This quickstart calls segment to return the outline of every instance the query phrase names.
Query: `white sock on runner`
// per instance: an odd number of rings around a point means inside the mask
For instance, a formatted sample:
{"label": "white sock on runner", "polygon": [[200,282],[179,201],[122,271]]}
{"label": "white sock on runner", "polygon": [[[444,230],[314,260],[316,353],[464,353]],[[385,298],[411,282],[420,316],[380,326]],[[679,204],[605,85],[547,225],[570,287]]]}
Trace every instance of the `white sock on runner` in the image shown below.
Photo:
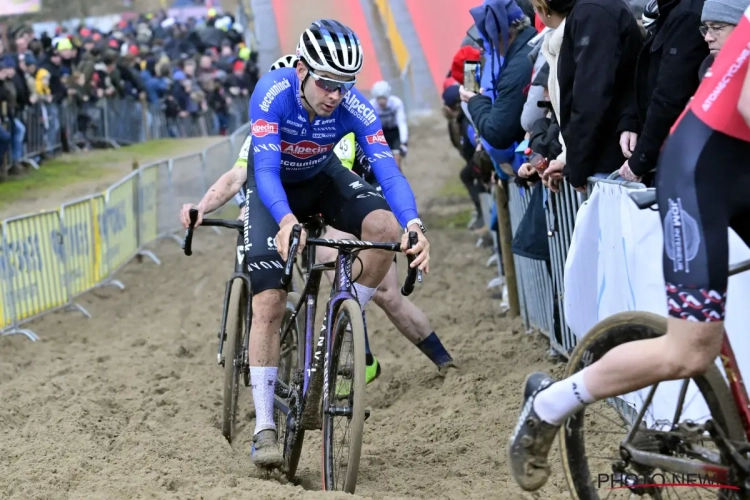
{"label": "white sock on runner", "polygon": [[356,282],[354,285],[361,309],[364,311],[367,304],[375,294],[378,288],[373,288],[367,287]]}
{"label": "white sock on runner", "polygon": [[563,380],[554,383],[549,387],[543,390],[535,397],[533,405],[534,410],[543,421],[555,425],[560,425],[568,418],[595,401],[591,396],[583,381],[585,369],[584,369]]}
{"label": "white sock on runner", "polygon": [[256,416],[256,422],[254,435],[261,431],[271,429],[276,431],[276,426],[273,419],[274,390],[278,367],[254,367],[250,366],[250,371],[253,400]]}

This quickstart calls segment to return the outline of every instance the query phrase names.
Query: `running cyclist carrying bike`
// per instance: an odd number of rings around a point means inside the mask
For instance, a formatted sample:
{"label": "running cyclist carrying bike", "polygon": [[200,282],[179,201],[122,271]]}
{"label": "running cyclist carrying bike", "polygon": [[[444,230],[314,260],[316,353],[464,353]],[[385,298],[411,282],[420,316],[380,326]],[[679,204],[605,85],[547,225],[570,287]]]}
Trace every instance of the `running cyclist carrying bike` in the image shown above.
{"label": "running cyclist carrying bike", "polygon": [[[334,20],[317,20],[302,34],[296,51],[301,63],[294,68],[284,68],[265,74],[257,84],[250,103],[251,132],[242,149],[248,158],[246,168],[239,164],[219,179],[196,207],[184,205],[181,215],[184,227],[189,225],[189,209],[199,210],[198,225],[204,214],[217,210],[245,186],[246,192],[244,248],[251,279],[253,320],[251,325],[249,355],[256,423],[251,454],[252,461],[259,467],[279,467],[282,462],[273,415],[274,388],[279,358],[279,330],[285,306],[286,292],[281,283],[293,228],[308,217],[321,213],[328,224],[365,240],[392,241],[400,236],[400,226],[418,233],[418,244],[406,252],[417,255],[411,266],[429,272],[429,247],[410,186],[399,170],[385,142],[378,117],[365,97],[354,86],[363,61],[361,43],[353,30]],[[382,195],[355,174],[342,167],[332,148],[348,132],[352,132],[370,160],[375,176],[382,187]],[[367,249],[360,254],[363,268],[355,287],[361,307],[365,307],[391,266],[392,253]],[[408,235],[403,233],[402,248],[408,248]],[[303,231],[299,251],[304,247],[306,236]]]}
{"label": "running cyclist carrying bike", "polygon": [[544,485],[549,475],[548,455],[555,436],[565,421],[593,402],[630,393],[664,381],[691,378],[705,373],[720,353],[724,332],[724,318],[728,277],[728,227],[733,228],[746,244],[750,243],[750,169],[747,164],[750,152],[750,74],[748,67],[750,36],[750,11],[749,7],[716,58],[689,105],[675,125],[664,147],[657,170],[657,199],[664,230],[663,266],[668,308],[667,333],[660,337],[623,343],[606,352],[601,358],[566,379],[556,382],[544,373],[535,373],[526,378],[522,411],[509,442],[508,452],[512,475],[523,490],[534,491]]}

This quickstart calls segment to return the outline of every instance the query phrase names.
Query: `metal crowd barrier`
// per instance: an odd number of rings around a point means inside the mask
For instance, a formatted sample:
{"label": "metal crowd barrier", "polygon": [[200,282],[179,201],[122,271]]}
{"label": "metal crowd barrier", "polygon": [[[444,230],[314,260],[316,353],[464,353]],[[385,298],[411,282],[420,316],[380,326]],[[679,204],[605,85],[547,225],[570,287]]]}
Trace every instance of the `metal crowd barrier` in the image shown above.
{"label": "metal crowd barrier", "polygon": [[[566,323],[564,309],[564,269],[574,230],[577,211],[592,192],[594,185],[599,182],[616,184],[635,189],[646,188],[644,184],[617,180],[616,172],[607,178],[589,177],[586,194],[578,193],[568,182],[562,182],[560,193],[553,193],[539,184],[534,189],[545,189],[545,207],[548,239],[551,261],[549,265],[544,261],[531,259],[514,254],[514,258],[522,319],[527,330],[537,329],[549,338],[551,349],[566,358],[576,346],[577,339]],[[532,190],[509,183],[509,207],[512,229],[514,236],[527,209]]]}
{"label": "metal crowd barrier", "polygon": [[[233,96],[226,113],[218,114],[210,108],[184,117],[166,115],[164,103],[148,104],[133,98],[107,98],[83,103],[69,97],[59,104],[42,100],[23,110],[16,117],[25,127],[24,149],[21,162],[38,169],[41,158],[58,153],[65,149],[73,151],[80,147],[106,145],[112,147],[127,145],[163,138],[189,138],[234,133],[249,121],[248,110],[249,96]],[[0,121],[7,124],[5,128],[11,127],[6,108],[0,114]],[[0,173],[5,160],[0,157]]]}
{"label": "metal crowd barrier", "polygon": [[82,294],[95,288],[110,285],[125,288],[113,276],[136,256],[146,256],[158,265],[161,261],[145,247],[159,238],[172,238],[181,243],[177,234],[181,230],[178,215],[182,203],[196,203],[216,179],[231,166],[249,131],[247,123],[223,141],[199,153],[144,165],[110,187],[104,192],[65,203],[58,209],[6,219],[0,223],[0,335],[23,334],[33,341],[38,340],[36,334],[24,326],[28,321],[61,308],[74,309],[89,317],[89,313],[75,301]]}

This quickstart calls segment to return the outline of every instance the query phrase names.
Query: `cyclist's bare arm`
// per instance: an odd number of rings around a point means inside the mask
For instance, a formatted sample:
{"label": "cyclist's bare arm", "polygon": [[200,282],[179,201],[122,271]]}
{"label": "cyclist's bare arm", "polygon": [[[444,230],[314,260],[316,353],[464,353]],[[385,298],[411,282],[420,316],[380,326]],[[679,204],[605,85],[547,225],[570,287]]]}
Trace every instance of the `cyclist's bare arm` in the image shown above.
{"label": "cyclist's bare arm", "polygon": [[738,110],[741,115],[744,119],[747,124],[750,125],[750,64],[748,67],[743,83],[742,89],[739,100],[738,105]]}
{"label": "cyclist's bare arm", "polygon": [[210,213],[221,207],[236,195],[243,187],[247,180],[247,167],[243,164],[237,163],[231,170],[223,174],[208,191],[198,205],[187,204],[183,206],[181,213],[181,221],[184,227],[188,227],[189,223],[189,210],[192,208],[197,208],[199,212],[197,226],[202,222],[203,214]]}

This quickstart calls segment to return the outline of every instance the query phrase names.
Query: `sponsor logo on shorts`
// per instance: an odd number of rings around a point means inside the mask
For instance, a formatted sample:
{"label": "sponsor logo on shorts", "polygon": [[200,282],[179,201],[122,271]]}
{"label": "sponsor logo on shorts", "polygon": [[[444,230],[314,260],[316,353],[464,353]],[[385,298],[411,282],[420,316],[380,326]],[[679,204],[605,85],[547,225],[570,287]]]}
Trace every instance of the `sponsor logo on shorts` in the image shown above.
{"label": "sponsor logo on shorts", "polygon": [[366,125],[372,125],[377,119],[377,115],[368,102],[361,102],[354,92],[349,92],[344,99],[343,106],[354,116]]}
{"label": "sponsor logo on shorts", "polygon": [[334,144],[330,144],[320,145],[311,141],[306,140],[295,143],[290,143],[286,141],[282,141],[281,146],[282,154],[291,156],[302,160],[306,160],[312,157],[327,153],[332,150]]}
{"label": "sponsor logo on shorts", "polygon": [[278,123],[267,122],[266,120],[260,119],[252,123],[252,135],[256,137],[264,137],[270,134],[278,134],[279,128]]}
{"label": "sponsor logo on shorts", "polygon": [[273,237],[269,237],[268,236],[267,241],[268,250],[277,250],[276,243],[275,245],[275,240]]}
{"label": "sponsor logo on shorts", "polygon": [[279,260],[273,260],[269,261],[262,261],[248,262],[247,266],[249,271],[250,272],[263,270],[284,269],[283,263]]}
{"label": "sponsor logo on shorts", "polygon": [[664,220],[664,242],[665,252],[673,263],[673,271],[689,273],[690,269],[689,262],[697,257],[701,241],[698,223],[683,207],[681,198],[668,199],[668,210]]}
{"label": "sponsor logo on shorts", "polygon": [[269,88],[260,105],[259,106],[264,112],[268,112],[273,101],[278,94],[292,86],[288,79],[283,79],[280,81],[275,83]]}
{"label": "sponsor logo on shorts", "polygon": [[366,137],[368,144],[373,144],[377,143],[383,145],[387,145],[387,142],[385,138],[382,130],[378,130],[375,134],[371,135],[369,135]]}

